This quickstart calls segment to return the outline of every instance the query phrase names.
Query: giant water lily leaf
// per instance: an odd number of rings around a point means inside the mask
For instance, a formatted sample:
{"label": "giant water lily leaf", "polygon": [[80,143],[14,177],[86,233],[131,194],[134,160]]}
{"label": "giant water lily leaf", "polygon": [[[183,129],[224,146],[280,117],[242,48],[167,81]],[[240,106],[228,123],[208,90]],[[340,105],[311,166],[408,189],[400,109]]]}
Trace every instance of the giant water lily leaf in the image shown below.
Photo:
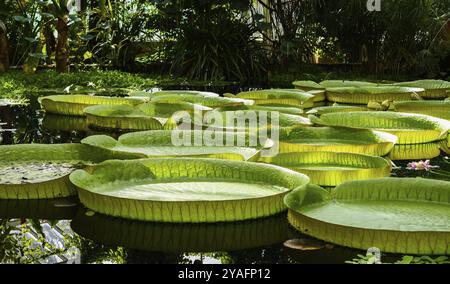
{"label": "giant water lily leaf", "polygon": [[389,152],[388,158],[395,161],[400,160],[423,160],[437,158],[440,154],[441,142],[434,142],[432,143],[417,144],[401,145],[396,145],[390,153]]}
{"label": "giant water lily leaf", "polygon": [[[124,134],[116,140],[108,136],[103,135],[91,136],[82,140],[82,143],[109,149],[115,152],[130,153],[139,153],[151,158],[164,157],[187,157],[212,158],[238,160],[250,160],[257,159],[260,151],[265,145],[258,146],[258,141],[246,137],[242,143],[238,138],[239,134],[216,131],[164,130],[157,130]],[[216,138],[217,144],[211,143]],[[205,139],[211,140],[208,145]]]}
{"label": "giant water lily leaf", "polygon": [[305,91],[318,90],[324,90],[325,88],[319,84],[313,81],[295,81],[291,84],[297,89]]}
{"label": "giant water lily leaf", "polygon": [[65,131],[71,132],[72,131],[83,131],[87,132],[90,131],[86,118],[87,117],[77,116],[56,115],[54,114],[45,114],[42,123],[43,128],[50,130]]}
{"label": "giant water lily leaf", "polygon": [[159,130],[163,129],[169,118],[173,115],[180,111],[191,113],[195,111],[206,111],[212,109],[202,106],[184,102],[174,104],[164,103],[146,103],[135,106],[125,105],[101,105],[88,107],[84,109],[84,111],[87,117],[87,122],[90,127],[117,131],[132,130],[130,131],[149,130]]}
{"label": "giant water lily leaf", "polygon": [[424,89],[417,88],[413,88],[389,86],[377,86],[375,87],[351,87],[327,88],[326,96],[328,100],[332,102],[355,104],[364,104],[366,105],[370,102],[399,101],[418,99],[424,93]]}
{"label": "giant water lily leaf", "polygon": [[98,105],[85,108],[84,112],[87,118],[87,124],[92,128],[119,131],[128,131],[151,130],[158,130],[163,129],[164,120],[150,116],[141,111],[139,108],[128,105]]}
{"label": "giant water lily leaf", "polygon": [[182,90],[170,90],[168,91],[157,91],[153,92],[137,91],[130,92],[128,95],[131,97],[142,97],[153,98],[158,96],[173,95],[177,95],[181,96],[188,95],[188,96],[193,95],[200,97],[219,97],[219,95],[215,93],[209,92],[194,91]]}
{"label": "giant water lily leaf", "polygon": [[80,210],[76,217],[71,222],[72,229],[78,234],[84,237],[106,245],[121,246],[141,251],[156,251],[170,253],[203,252],[233,251],[256,248],[278,244],[286,240],[289,236],[289,226],[285,220],[286,216],[282,214],[271,217],[239,222],[231,222],[216,224],[184,224],[143,222],[111,217],[98,214],[91,216],[86,216],[85,211]]}
{"label": "giant water lily leaf", "polygon": [[317,187],[304,187],[289,194],[285,199],[286,205],[290,208],[288,218],[290,223],[299,231],[322,240],[344,246],[366,250],[372,247],[379,248],[382,252],[409,254],[434,255],[446,255],[450,253],[450,182],[416,178],[382,178],[370,180],[347,182],[340,185],[332,193]]}
{"label": "giant water lily leaf", "polygon": [[39,98],[39,101],[46,112],[55,114],[68,115],[80,116],[84,116],[84,108],[95,105],[130,105],[132,106],[140,104],[144,102],[149,99],[143,98],[137,98],[105,97],[98,96],[80,95],[57,95],[44,97]]}
{"label": "giant water lily leaf", "polygon": [[286,106],[270,105],[253,105],[251,106],[227,107],[225,107],[214,109],[217,111],[221,112],[232,111],[236,111],[240,110],[244,111],[249,110],[260,111],[273,112],[277,112],[287,114],[296,115],[298,116],[303,114],[304,113],[303,109],[299,108]]}
{"label": "giant water lily leaf", "polygon": [[273,164],[287,168],[305,174],[311,179],[311,183],[323,186],[336,186],[346,181],[355,180],[362,180],[390,176],[392,167],[390,162],[380,157],[349,153],[323,152],[302,152],[300,153],[288,153],[280,154],[274,157],[265,157],[260,159],[261,162]]}
{"label": "giant water lily leaf", "polygon": [[238,98],[254,100],[256,105],[278,105],[291,106],[301,108],[310,108],[314,106],[315,96],[312,94],[298,90],[271,89],[269,90],[263,90],[243,92],[236,95]]}
{"label": "giant water lily leaf", "polygon": [[450,101],[407,101],[403,102],[395,102],[394,105],[395,111],[407,113],[414,113],[428,115],[443,119],[450,120]]}
{"label": "giant water lily leaf", "polygon": [[338,128],[326,127],[311,127],[307,128],[294,128],[296,129],[281,132],[279,145],[280,153],[303,152],[342,152],[372,155],[377,156],[385,156],[391,151],[397,141],[397,137],[387,133],[361,129]]}
{"label": "giant water lily leaf", "polygon": [[103,161],[107,159],[118,159],[139,158],[143,155],[124,153],[115,153],[111,151],[87,145],[77,144],[55,144],[51,145],[43,144],[24,144],[22,145],[12,145],[0,146],[0,199],[45,199],[71,196],[76,194],[75,190],[68,180],[68,175],[78,168],[82,167],[87,163],[94,163]]}
{"label": "giant water lily leaf", "polygon": [[366,107],[358,106],[338,105],[334,106],[329,106],[317,107],[312,109],[307,112],[307,114],[316,114],[320,116],[321,115],[329,113],[349,112],[360,111],[364,111],[368,109]]}
{"label": "giant water lily leaf", "polygon": [[69,220],[75,217],[77,210],[78,201],[76,197],[71,197],[67,198],[44,199],[38,200],[12,200],[4,199],[0,200],[0,219],[34,219],[57,220]]}
{"label": "giant water lily leaf", "polygon": [[215,108],[225,106],[232,106],[251,105],[255,103],[251,100],[248,100],[236,98],[220,97],[208,97],[200,96],[192,94],[186,94],[180,95],[174,94],[172,95],[165,95],[155,96],[151,98],[151,102],[164,103],[175,103],[186,102],[195,104],[199,104],[208,107]]}
{"label": "giant water lily leaf", "polygon": [[314,102],[316,103],[321,102],[325,102],[326,100],[326,91],[324,90],[311,90],[306,93],[313,95],[314,97]]}
{"label": "giant water lily leaf", "polygon": [[199,223],[237,221],[270,216],[284,211],[283,198],[287,192],[307,184],[310,180],[306,176],[280,167],[239,161],[230,161],[211,159],[172,158],[168,159],[155,159],[128,161],[106,161],[90,169],[89,172],[82,170],[75,171],[70,175],[70,179],[77,187],[80,200],[86,207],[100,213],[117,217],[147,221],[182,223]]}
{"label": "giant water lily leaf", "polygon": [[326,80],[319,83],[321,87],[328,89],[328,88],[357,87],[376,87],[377,85],[378,84],[369,82],[361,81],[355,81],[337,80]]}
{"label": "giant water lily leaf", "polygon": [[450,121],[440,119],[425,115],[401,113],[389,112],[374,112],[371,111],[367,112],[331,113],[323,115],[319,118],[310,115],[310,120],[317,125],[334,126],[357,128],[374,129],[390,133],[399,137],[398,144],[415,144],[432,142],[442,140],[446,138],[450,127]]}
{"label": "giant water lily leaf", "polygon": [[74,95],[85,95],[90,94],[88,95],[105,96],[119,96],[126,95],[133,90],[125,88],[92,88],[79,86],[75,86],[71,85],[64,88],[42,89],[42,88],[34,90],[32,88],[29,92],[34,92],[40,95],[50,96],[53,95],[69,94]]}
{"label": "giant water lily leaf", "polygon": [[419,81],[406,82],[396,83],[392,85],[397,86],[409,87],[418,88],[422,88],[426,91],[420,96],[427,99],[440,99],[447,98],[450,90],[450,82],[441,80],[417,80]]}

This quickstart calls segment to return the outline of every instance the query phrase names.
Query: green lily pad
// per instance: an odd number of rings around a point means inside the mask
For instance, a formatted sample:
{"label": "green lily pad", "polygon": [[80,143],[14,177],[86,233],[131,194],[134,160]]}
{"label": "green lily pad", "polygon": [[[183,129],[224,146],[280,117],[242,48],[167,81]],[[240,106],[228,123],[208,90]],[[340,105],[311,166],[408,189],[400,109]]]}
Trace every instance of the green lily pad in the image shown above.
{"label": "green lily pad", "polygon": [[313,81],[295,81],[291,84],[297,89],[305,91],[318,90],[324,90],[325,88],[319,84]]}
{"label": "green lily pad", "polygon": [[311,115],[309,117],[314,124],[325,126],[333,126],[368,129],[372,129],[390,133],[398,137],[398,144],[417,144],[434,142],[446,139],[450,126],[450,121],[440,119],[425,115],[389,112],[377,112],[369,111],[367,112],[331,113],[323,115],[319,118]]}
{"label": "green lily pad", "polygon": [[394,145],[397,141],[397,137],[393,135],[386,133],[371,130],[343,128],[339,127],[334,128],[330,127],[310,127],[306,128],[297,128],[290,130],[281,132],[279,142],[280,153],[303,152],[342,152],[371,155],[376,156],[385,156],[393,149]]}
{"label": "green lily pad", "polygon": [[[116,140],[108,136],[102,135],[91,136],[82,140],[82,143],[95,146],[100,147],[120,153],[132,153],[141,154],[151,158],[174,157],[187,157],[210,158],[238,160],[253,160],[258,158],[260,150],[265,146],[252,145],[250,148],[250,137],[245,138],[243,146],[226,146],[229,145],[238,145],[237,134],[214,131],[184,131],[158,130],[156,131],[150,131],[130,133],[122,135]],[[203,141],[204,137],[208,138],[213,137],[221,138],[222,144],[208,146],[195,141]],[[227,144],[227,141],[233,141],[233,144]],[[173,139],[178,139],[175,145]],[[182,142],[181,144],[177,146],[178,142]]]}
{"label": "green lily pad", "polygon": [[264,157],[259,161],[280,166],[305,174],[311,179],[311,183],[327,187],[336,186],[346,181],[355,180],[360,180],[384,177],[390,176],[392,167],[390,162],[380,157],[349,153],[323,152],[304,152],[300,153],[286,153],[273,157]]}
{"label": "green lily pad", "polygon": [[268,90],[263,90],[243,92],[236,95],[238,98],[254,100],[256,105],[275,105],[292,106],[305,109],[313,107],[315,100],[315,95],[305,92],[299,90],[289,89],[272,89]]}
{"label": "green lily pad", "polygon": [[98,105],[129,105],[134,106],[140,104],[144,102],[149,99],[144,98],[112,97],[93,96],[85,95],[53,95],[55,96],[40,97],[39,100],[40,103],[46,112],[54,114],[67,115],[84,116],[84,109],[89,106]]}
{"label": "green lily pad", "polygon": [[399,101],[412,100],[419,97],[424,93],[424,89],[417,88],[413,88],[389,86],[376,86],[374,87],[349,87],[331,88],[327,88],[327,93],[326,93],[328,101],[340,103],[361,104],[367,105],[370,102]]}
{"label": "green lily pad", "polygon": [[128,161],[107,161],[95,166],[88,171],[80,170],[73,172],[70,176],[71,182],[77,186],[80,200],[86,207],[100,213],[117,217],[147,221],[183,223],[194,223],[238,221],[275,215],[285,210],[282,199],[286,193],[308,183],[308,177],[280,167],[239,161],[231,161],[207,159],[172,158],[170,159],[155,159]]}
{"label": "green lily pad", "polygon": [[450,101],[407,101],[403,102],[395,102],[394,105],[395,111],[399,112],[408,113],[413,113],[427,115],[432,116],[443,119],[450,120]]}
{"label": "green lily pad", "polygon": [[426,91],[420,96],[427,99],[443,99],[448,97],[448,93],[450,90],[450,82],[441,80],[417,80],[419,81],[404,82],[392,84],[392,85],[397,86],[417,88],[422,88]]}
{"label": "green lily pad", "polygon": [[44,199],[64,197],[76,195],[75,189],[70,183],[68,178],[69,174],[78,168],[83,167],[87,164],[99,162],[109,159],[136,158],[143,157],[140,155],[125,153],[115,153],[108,150],[87,145],[75,144],[55,144],[51,145],[41,144],[23,144],[21,145],[12,145],[0,146],[0,199]]}
{"label": "green lily pad", "polygon": [[285,198],[285,202],[289,209],[288,220],[295,228],[303,233],[322,240],[344,246],[365,250],[375,247],[384,252],[391,253],[433,255],[446,255],[450,253],[450,182],[416,178],[384,178],[362,181],[354,181],[341,184],[331,193],[316,186],[305,186],[292,192]]}

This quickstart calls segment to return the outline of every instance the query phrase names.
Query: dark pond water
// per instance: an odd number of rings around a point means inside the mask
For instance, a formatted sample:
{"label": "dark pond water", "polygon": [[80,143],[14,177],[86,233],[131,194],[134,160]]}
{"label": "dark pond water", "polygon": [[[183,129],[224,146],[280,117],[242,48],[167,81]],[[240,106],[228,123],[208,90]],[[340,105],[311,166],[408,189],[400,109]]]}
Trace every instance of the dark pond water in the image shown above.
{"label": "dark pond water", "polygon": [[[83,208],[76,199],[29,201],[0,201],[0,262],[87,263],[226,263],[253,264],[276,263],[341,263],[356,258],[359,253],[365,256],[366,252],[326,244],[298,233],[289,226],[285,214],[265,219],[229,224],[195,225],[182,225],[136,222],[113,218],[96,214]],[[0,144],[39,143],[63,143],[78,142],[85,137],[95,133],[85,127],[79,119],[44,115],[35,99],[29,106],[0,107]],[[400,168],[394,171],[393,176],[421,176],[444,179],[431,173],[409,171],[405,169],[407,162],[397,163]],[[441,170],[450,171],[446,156],[442,156],[433,160],[432,164],[439,165]],[[284,245],[285,240],[298,239],[304,250],[293,249]],[[398,255],[383,255],[383,262],[392,262],[402,257]]]}

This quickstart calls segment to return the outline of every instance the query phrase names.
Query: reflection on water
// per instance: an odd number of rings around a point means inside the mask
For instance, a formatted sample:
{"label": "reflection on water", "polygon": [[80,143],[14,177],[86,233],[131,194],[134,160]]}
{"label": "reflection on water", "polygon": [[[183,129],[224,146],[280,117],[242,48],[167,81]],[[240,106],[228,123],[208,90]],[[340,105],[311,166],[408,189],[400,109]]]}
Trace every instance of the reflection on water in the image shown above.
{"label": "reflection on water", "polygon": [[[297,232],[290,227],[284,214],[265,219],[225,224],[201,224],[193,225],[146,223],[113,218],[96,214],[87,214],[76,198],[33,201],[0,201],[0,263],[205,263],[237,263],[242,264],[253,263],[257,264],[274,263],[342,263],[366,252],[334,246],[327,246],[318,250],[300,250],[286,247],[282,244],[288,239],[304,239],[309,242],[310,238]],[[31,100],[31,106],[0,107],[0,144],[39,143],[65,143],[78,142],[86,136],[93,134],[86,126],[83,118],[44,116],[36,100]],[[397,169],[393,172],[394,176],[405,177],[418,176],[445,179],[430,172],[415,172],[406,170],[407,161],[396,162]],[[415,148],[398,149],[397,155],[410,155],[415,158],[420,151],[426,152],[429,157],[437,155],[436,144],[430,144]],[[442,155],[432,160],[432,164],[440,166],[442,171],[450,171],[450,165]],[[384,260],[398,259],[398,256],[384,256]]]}

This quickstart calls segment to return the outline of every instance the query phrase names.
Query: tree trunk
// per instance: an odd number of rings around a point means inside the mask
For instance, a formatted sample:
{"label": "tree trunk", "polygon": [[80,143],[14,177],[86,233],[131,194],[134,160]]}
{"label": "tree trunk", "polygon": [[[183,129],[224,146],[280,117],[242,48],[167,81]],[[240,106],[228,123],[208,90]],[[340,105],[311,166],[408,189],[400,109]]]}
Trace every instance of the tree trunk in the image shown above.
{"label": "tree trunk", "polygon": [[8,70],[9,68],[9,58],[8,45],[8,41],[6,27],[3,22],[0,21],[0,72],[4,72]]}
{"label": "tree trunk", "polygon": [[66,15],[62,17],[58,17],[56,29],[57,29],[58,35],[56,51],[56,68],[58,72],[65,73],[69,72],[69,58],[68,35],[68,16]]}

